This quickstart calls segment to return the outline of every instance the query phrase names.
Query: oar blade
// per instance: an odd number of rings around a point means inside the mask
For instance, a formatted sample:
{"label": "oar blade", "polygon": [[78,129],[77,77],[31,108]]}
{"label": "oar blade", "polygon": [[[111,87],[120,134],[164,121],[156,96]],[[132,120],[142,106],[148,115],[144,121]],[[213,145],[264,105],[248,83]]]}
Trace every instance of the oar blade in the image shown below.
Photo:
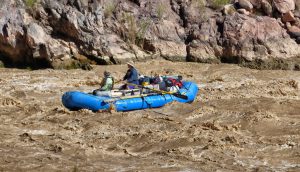
{"label": "oar blade", "polygon": [[188,96],[178,93],[173,93],[171,94],[179,98],[186,100],[188,100]]}

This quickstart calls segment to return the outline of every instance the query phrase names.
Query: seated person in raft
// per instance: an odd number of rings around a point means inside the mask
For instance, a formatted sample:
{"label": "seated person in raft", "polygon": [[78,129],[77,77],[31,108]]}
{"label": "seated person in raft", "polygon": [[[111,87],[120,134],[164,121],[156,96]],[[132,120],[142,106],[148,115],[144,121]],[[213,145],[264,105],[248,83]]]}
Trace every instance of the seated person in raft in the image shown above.
{"label": "seated person in raft", "polygon": [[124,86],[123,84],[120,88],[120,90],[130,89],[134,89],[139,85],[139,81],[138,77],[139,75],[137,70],[134,66],[133,63],[128,62],[127,65],[128,69],[124,77],[123,76]]}
{"label": "seated person in raft", "polygon": [[112,77],[110,72],[106,71],[105,70],[103,74],[104,76],[104,77],[101,82],[100,84],[100,88],[93,91],[93,95],[101,96],[108,95],[109,95],[112,89],[113,89],[114,83],[114,78]]}

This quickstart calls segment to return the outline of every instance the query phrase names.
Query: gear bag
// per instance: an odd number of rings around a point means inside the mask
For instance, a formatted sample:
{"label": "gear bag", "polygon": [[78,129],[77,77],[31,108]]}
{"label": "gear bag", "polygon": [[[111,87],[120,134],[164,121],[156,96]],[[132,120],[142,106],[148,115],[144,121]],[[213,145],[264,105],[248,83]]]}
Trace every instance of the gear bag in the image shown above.
{"label": "gear bag", "polygon": [[180,88],[182,88],[183,84],[180,80],[172,78],[167,78],[165,82],[167,87],[178,86]]}

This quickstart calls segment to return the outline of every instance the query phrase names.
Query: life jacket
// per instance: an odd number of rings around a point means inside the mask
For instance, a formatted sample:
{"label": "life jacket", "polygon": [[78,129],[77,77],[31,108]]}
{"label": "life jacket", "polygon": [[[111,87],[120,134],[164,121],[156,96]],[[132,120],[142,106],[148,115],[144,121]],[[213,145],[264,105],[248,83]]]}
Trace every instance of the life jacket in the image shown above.
{"label": "life jacket", "polygon": [[[103,87],[106,85],[108,87],[104,89],[107,90],[112,90],[114,86],[114,78],[111,76],[106,76],[101,83],[100,86]],[[112,83],[111,84],[107,84],[107,80],[109,77],[112,81]]]}
{"label": "life jacket", "polygon": [[165,82],[166,82],[166,86],[168,87],[177,86],[180,88],[182,88],[183,84],[180,80],[172,78],[167,78]]}

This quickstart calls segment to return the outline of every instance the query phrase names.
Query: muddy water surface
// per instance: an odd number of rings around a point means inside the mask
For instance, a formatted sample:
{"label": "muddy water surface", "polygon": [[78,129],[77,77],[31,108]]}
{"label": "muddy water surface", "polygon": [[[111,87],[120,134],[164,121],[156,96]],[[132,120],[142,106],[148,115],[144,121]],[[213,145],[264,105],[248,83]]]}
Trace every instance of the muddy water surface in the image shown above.
{"label": "muddy water surface", "polygon": [[87,92],[97,88],[103,71],[108,68],[118,80],[122,77],[126,70],[126,65],[106,66],[95,66],[92,71],[74,70],[38,70],[34,71],[15,69],[0,69],[0,155],[0,171],[190,171],[300,171],[300,72],[295,71],[267,70],[261,71],[244,68],[233,65],[216,65],[189,63],[175,63],[163,61],[153,61],[145,63],[139,63],[135,65],[141,73],[148,75],[153,71],[164,74],[181,74],[185,79],[197,82],[200,90],[196,100],[191,104],[172,103],[160,109],[150,109],[127,112],[118,112],[114,113],[100,112],[95,113],[88,110],[70,111],[62,106],[61,97],[64,92],[72,90]]}

